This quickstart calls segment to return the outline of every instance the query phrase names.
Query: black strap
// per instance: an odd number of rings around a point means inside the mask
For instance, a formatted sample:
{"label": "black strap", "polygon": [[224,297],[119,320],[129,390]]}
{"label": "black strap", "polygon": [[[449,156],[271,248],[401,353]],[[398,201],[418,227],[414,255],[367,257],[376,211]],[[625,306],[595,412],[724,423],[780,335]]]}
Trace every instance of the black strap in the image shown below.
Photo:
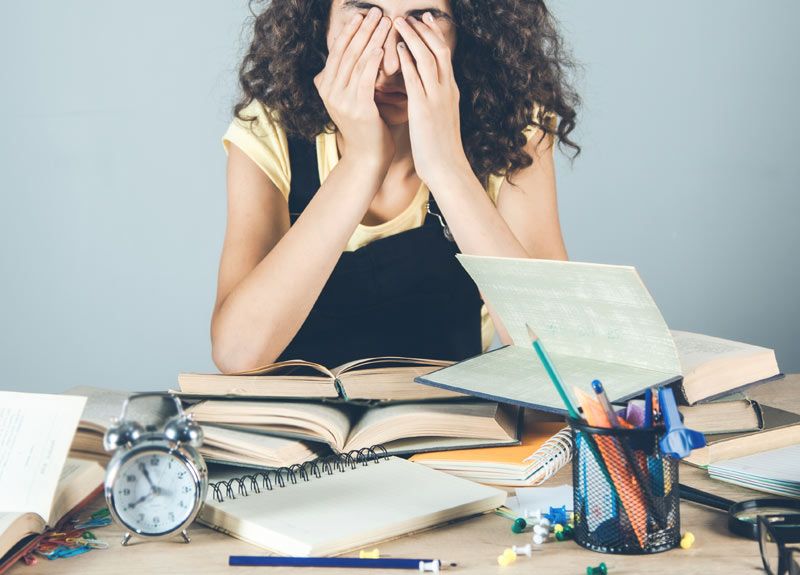
{"label": "black strap", "polygon": [[297,136],[291,136],[287,134],[290,161],[291,181],[288,203],[290,215],[290,223],[293,225],[299,216],[306,207],[320,186],[316,146],[316,139],[307,140]]}

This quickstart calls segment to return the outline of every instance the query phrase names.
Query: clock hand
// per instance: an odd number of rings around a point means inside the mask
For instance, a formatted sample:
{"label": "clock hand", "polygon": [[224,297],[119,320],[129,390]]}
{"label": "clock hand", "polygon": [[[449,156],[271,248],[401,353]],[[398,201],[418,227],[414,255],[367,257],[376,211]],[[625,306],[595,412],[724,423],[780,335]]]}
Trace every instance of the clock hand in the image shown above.
{"label": "clock hand", "polygon": [[140,469],[145,477],[151,488],[151,490],[155,490],[156,489],[151,479],[148,471],[145,464],[141,461],[139,464]]}
{"label": "clock hand", "polygon": [[154,493],[151,489],[151,491],[144,495],[134,502],[128,503],[128,507],[132,509],[133,508],[137,505],[142,502],[153,494]]}
{"label": "clock hand", "polygon": [[[147,470],[146,466],[142,461],[139,464],[140,469],[145,477],[151,488],[151,493],[157,495],[161,494],[161,488],[157,487],[153,482]],[[163,471],[162,474],[163,477]]]}

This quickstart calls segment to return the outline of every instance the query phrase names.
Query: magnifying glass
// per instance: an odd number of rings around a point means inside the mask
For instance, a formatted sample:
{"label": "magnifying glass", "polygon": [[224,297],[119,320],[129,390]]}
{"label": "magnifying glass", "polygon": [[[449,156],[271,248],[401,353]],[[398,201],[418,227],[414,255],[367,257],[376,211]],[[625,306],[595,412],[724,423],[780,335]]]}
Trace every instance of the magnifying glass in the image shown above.
{"label": "magnifying glass", "polygon": [[759,539],[757,519],[758,515],[783,514],[795,514],[800,513],[800,500],[781,498],[762,498],[746,500],[737,502],[684,485],[680,484],[680,495],[682,499],[727,512],[728,516],[728,528],[731,533],[755,540]]}

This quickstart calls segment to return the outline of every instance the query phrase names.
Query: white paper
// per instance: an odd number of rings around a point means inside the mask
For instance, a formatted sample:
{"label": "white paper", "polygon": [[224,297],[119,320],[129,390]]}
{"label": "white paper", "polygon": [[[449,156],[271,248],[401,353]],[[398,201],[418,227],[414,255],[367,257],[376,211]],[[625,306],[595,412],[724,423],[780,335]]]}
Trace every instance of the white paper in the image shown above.
{"label": "white paper", "polygon": [[555,487],[541,487],[517,488],[515,492],[517,496],[508,498],[506,505],[516,513],[521,516],[526,509],[529,511],[541,510],[548,513],[550,507],[558,507],[565,506],[567,510],[572,510],[573,506],[573,489],[571,485],[563,485]]}
{"label": "white paper", "polygon": [[86,397],[10,392],[0,392],[0,512],[35,512],[44,519],[48,518],[55,490],[86,401]]}

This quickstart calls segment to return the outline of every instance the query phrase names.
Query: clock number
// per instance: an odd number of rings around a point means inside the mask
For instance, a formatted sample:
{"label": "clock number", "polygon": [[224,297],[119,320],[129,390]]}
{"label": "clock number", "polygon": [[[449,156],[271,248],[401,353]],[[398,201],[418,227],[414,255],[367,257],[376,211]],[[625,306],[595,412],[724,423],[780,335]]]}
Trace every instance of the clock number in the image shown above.
{"label": "clock number", "polygon": [[175,518],[174,512],[170,512],[168,513],[169,521],[172,522],[176,519]]}
{"label": "clock number", "polygon": [[130,474],[126,476],[126,481],[130,483],[136,481],[136,479],[135,475],[131,474]]}
{"label": "clock number", "polygon": [[179,504],[180,507],[185,509],[187,506],[185,501],[180,501]]}
{"label": "clock number", "polygon": [[143,513],[139,513],[137,517],[138,522],[142,522],[144,519],[144,515]]}
{"label": "clock number", "polygon": [[131,494],[131,490],[128,488],[126,488],[122,490],[122,495],[127,496],[128,496]]}
{"label": "clock number", "polygon": [[188,486],[184,486],[182,490],[183,490],[183,493],[187,494],[191,492],[191,488]]}
{"label": "clock number", "polygon": [[185,471],[182,471],[177,474],[178,479],[183,479],[186,473]]}
{"label": "clock number", "polygon": [[154,467],[157,467],[159,464],[160,460],[157,456],[153,456],[150,460],[150,465]]}
{"label": "clock number", "polygon": [[160,523],[160,519],[158,516],[154,516],[152,521],[155,526],[158,526]]}

